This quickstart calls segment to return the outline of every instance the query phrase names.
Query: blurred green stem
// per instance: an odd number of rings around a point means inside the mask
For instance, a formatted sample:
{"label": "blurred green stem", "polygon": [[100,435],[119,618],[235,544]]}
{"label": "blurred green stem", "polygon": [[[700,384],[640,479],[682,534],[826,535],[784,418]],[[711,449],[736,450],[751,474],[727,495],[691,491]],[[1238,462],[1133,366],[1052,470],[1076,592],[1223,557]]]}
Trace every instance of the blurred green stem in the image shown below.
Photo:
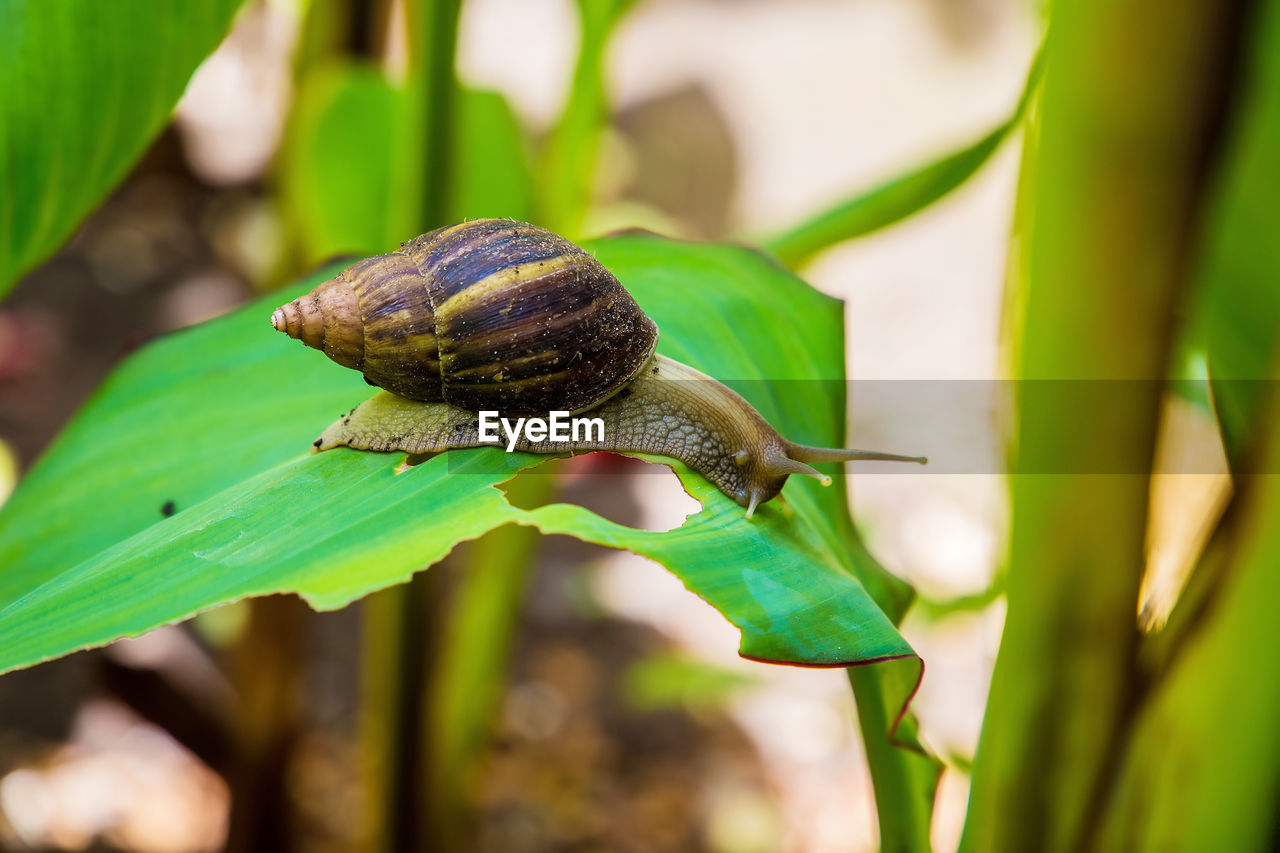
{"label": "blurred green stem", "polygon": [[[440,639],[432,617],[445,612],[444,568],[438,565],[432,572],[417,572],[409,583],[371,597],[366,607],[365,666],[363,736],[366,760],[369,821],[367,833],[371,850],[391,851],[428,849],[448,822],[446,801],[429,769],[436,764],[436,742],[429,736],[431,708],[428,697]],[[454,67],[460,0],[410,0],[406,4],[409,50],[408,94],[413,107],[404,141],[414,154],[400,159],[417,171],[404,179],[405,192],[416,193],[420,233],[443,225],[449,209],[452,123],[458,88]]]}
{"label": "blurred green stem", "polygon": [[1236,28],[1241,42],[1230,53],[1240,62],[1230,102],[1229,133],[1214,173],[1213,197],[1207,204],[1189,325],[1202,336],[1214,382],[1214,404],[1234,476],[1232,498],[1162,630],[1144,637],[1140,658],[1150,690],[1143,696],[1110,792],[1096,849],[1124,851],[1268,850],[1277,847],[1276,801],[1280,801],[1280,735],[1274,722],[1280,715],[1280,665],[1266,650],[1280,646],[1280,624],[1275,615],[1280,595],[1280,478],[1244,474],[1277,471],[1280,460],[1280,367],[1276,357],[1280,322],[1280,252],[1275,241],[1259,237],[1275,231],[1275,193],[1280,163],[1280,3],[1244,6],[1250,17]]}
{"label": "blurred green stem", "polygon": [[302,734],[304,699],[303,672],[307,659],[306,629],[314,622],[315,614],[296,596],[272,596],[247,602],[249,617],[244,631],[237,640],[230,658],[230,673],[238,700],[234,732],[235,749],[228,776],[232,803],[227,842],[228,850],[279,853],[299,849],[301,840],[294,835],[288,770],[296,759],[298,738]]}
{"label": "blurred green stem", "polygon": [[[1053,471],[1053,460],[1121,460],[1127,471],[1150,466],[1175,320],[1183,295],[1200,191],[1216,121],[1232,8],[1211,0],[1168,4],[1145,0],[1082,0],[1053,5],[1038,133],[1020,244],[1024,258],[1014,262],[1020,322],[1016,376],[1041,381],[1020,386],[1015,471]],[[1144,474],[1053,475],[1021,473],[1013,477],[1007,618],[977,756],[962,850],[1087,850],[1138,694],[1136,604],[1144,562],[1149,477]],[[1063,405],[1061,380],[1130,381],[1125,393],[1104,394],[1110,405],[1092,408]]]}
{"label": "blurred green stem", "polygon": [[406,6],[409,35],[409,89],[411,101],[418,105],[408,138],[416,142],[415,156],[404,161],[421,163],[417,189],[420,199],[420,223],[422,232],[447,224],[452,188],[450,182],[453,160],[452,142],[459,87],[454,68],[457,31],[461,0],[408,0]]}
{"label": "blurred green stem", "polygon": [[[423,816],[426,794],[421,774],[421,760],[425,757],[422,736],[427,673],[435,638],[426,615],[434,599],[428,586],[428,575],[419,572],[409,584],[385,589],[367,598],[362,606],[364,626],[361,736],[366,825],[363,834],[367,851],[394,851],[418,849],[427,835]],[[433,568],[429,577],[434,580],[447,570],[442,562]]]}
{"label": "blurred green stem", "polygon": [[540,217],[544,225],[572,239],[584,236],[580,233],[590,200],[600,134],[608,119],[608,106],[603,69],[605,52],[609,35],[633,0],[578,0],[581,35],[579,55],[568,99],[560,120],[547,143],[543,158],[539,198],[541,206]]}
{"label": "blurred green stem", "polygon": [[293,63],[294,82],[298,83],[317,68],[339,57],[356,57],[374,64],[379,60],[387,34],[388,22],[392,0],[315,0],[307,4]]}
{"label": "blurred green stem", "polygon": [[[1280,716],[1280,658],[1266,652],[1280,644],[1280,622],[1274,613],[1280,598],[1280,477],[1243,477],[1233,519],[1221,537],[1215,537],[1211,602],[1195,601],[1196,613],[1183,623],[1159,679],[1145,697],[1116,762],[1118,768],[1103,805],[1103,817],[1092,849],[1100,851],[1275,851],[1277,836],[1275,804],[1280,796],[1280,734],[1274,721]],[[1255,401],[1261,461],[1272,472],[1280,462],[1280,372],[1263,386],[1266,397]]]}
{"label": "blurred green stem", "polygon": [[[461,573],[452,592],[432,691],[430,729],[432,763],[426,767],[433,806],[440,810],[439,820],[432,822],[440,829],[443,849],[467,849],[471,808],[468,797],[492,733],[526,581],[541,535],[535,528],[507,524],[459,550]],[[515,505],[530,506],[549,502],[555,491],[555,477],[534,472],[515,479],[505,489]]]}

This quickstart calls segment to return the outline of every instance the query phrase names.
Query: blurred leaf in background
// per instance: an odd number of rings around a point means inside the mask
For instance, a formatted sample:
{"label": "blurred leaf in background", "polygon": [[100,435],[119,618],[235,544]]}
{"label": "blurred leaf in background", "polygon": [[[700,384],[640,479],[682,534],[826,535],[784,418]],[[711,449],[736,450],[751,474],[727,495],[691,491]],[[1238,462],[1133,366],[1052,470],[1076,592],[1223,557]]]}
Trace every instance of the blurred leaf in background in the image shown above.
{"label": "blurred leaf in background", "polygon": [[1276,206],[1274,188],[1280,187],[1280,12],[1264,3],[1264,24],[1254,38],[1231,126],[1225,163],[1209,200],[1206,238],[1197,269],[1189,322],[1192,338],[1206,354],[1214,401],[1229,458],[1235,471],[1248,471],[1248,454],[1262,452],[1257,444],[1265,438],[1253,428],[1265,404],[1265,386],[1277,357],[1280,311],[1280,240],[1276,240]]}
{"label": "blurred leaf in background", "polygon": [[[393,85],[380,70],[368,65],[345,63],[315,67],[303,79],[280,160],[281,203],[292,232],[297,235],[304,264],[316,264],[339,253],[372,254],[391,249],[418,234],[417,201],[406,178],[414,152],[409,144],[411,125],[405,91]],[[450,197],[450,222],[490,215],[526,220],[531,214],[532,185],[526,140],[504,98],[498,93],[462,90],[456,120],[450,128],[458,154]]]}
{"label": "blurred leaf in background", "polygon": [[449,221],[457,221],[485,217],[501,217],[525,221],[532,218],[534,201],[532,167],[525,134],[506,99],[498,93],[464,88],[460,93],[455,141],[455,183],[451,192]]}
{"label": "blurred leaf in background", "polygon": [[336,64],[313,68],[301,82],[280,156],[280,199],[285,218],[299,242],[304,264],[316,264],[338,253],[372,254],[391,249],[412,235],[416,215],[403,190],[402,139],[407,129],[402,98],[378,69],[373,66]]}
{"label": "blurred leaf in background", "polygon": [[1023,91],[1011,115],[973,143],[923,166],[903,173],[869,190],[860,192],[777,234],[763,238],[759,241],[791,268],[800,268],[810,261],[817,253],[840,243],[866,235],[899,221],[938,201],[969,180],[994,154],[1008,137],[1020,128],[1032,98],[1036,94],[1042,71],[1042,57],[1038,55],[1031,65]]}
{"label": "blurred leaf in background", "polygon": [[548,227],[572,239],[579,237],[592,196],[600,137],[609,120],[609,105],[604,70],[606,48],[616,27],[627,11],[635,5],[635,0],[577,0],[576,6],[581,27],[578,57],[566,105],[541,154],[538,173],[538,219]]}
{"label": "blurred leaf in background", "polygon": [[0,201],[0,297],[9,291],[20,276],[45,259],[68,238],[77,225],[122,178],[164,126],[196,66],[223,37],[241,0],[204,0],[158,5],[147,0],[60,0],[56,2],[7,2],[0,5],[0,171],[5,189]]}
{"label": "blurred leaf in background", "polygon": [[690,658],[668,654],[655,654],[635,662],[625,673],[621,684],[626,702],[637,710],[652,711],[675,707],[695,708],[724,706],[738,693],[756,684],[757,680],[749,674]]}

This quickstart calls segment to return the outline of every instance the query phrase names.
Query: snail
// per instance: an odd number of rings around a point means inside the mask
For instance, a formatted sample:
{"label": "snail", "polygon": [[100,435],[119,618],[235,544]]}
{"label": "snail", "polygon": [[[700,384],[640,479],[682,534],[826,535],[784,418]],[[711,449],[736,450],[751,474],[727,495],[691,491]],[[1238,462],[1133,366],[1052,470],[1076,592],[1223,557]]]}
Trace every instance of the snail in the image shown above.
{"label": "snail", "polygon": [[586,413],[603,421],[603,434],[539,441],[528,432],[513,440],[509,448],[545,453],[601,450],[648,453],[678,459],[700,473],[751,515],[759,504],[777,495],[791,473],[831,481],[810,463],[868,459],[925,462],[924,458],[857,450],[810,447],[785,440],[743,397],[713,378],[655,352],[658,330],[618,280],[588,252],[543,228],[510,220],[480,219],[441,228],[402,244],[398,251],[361,260],[306,295],[275,310],[272,327],[363,373],[367,383],[386,389],[332,424],[313,444],[316,452],[338,447],[423,454],[487,444],[477,414],[495,410],[507,414]]}

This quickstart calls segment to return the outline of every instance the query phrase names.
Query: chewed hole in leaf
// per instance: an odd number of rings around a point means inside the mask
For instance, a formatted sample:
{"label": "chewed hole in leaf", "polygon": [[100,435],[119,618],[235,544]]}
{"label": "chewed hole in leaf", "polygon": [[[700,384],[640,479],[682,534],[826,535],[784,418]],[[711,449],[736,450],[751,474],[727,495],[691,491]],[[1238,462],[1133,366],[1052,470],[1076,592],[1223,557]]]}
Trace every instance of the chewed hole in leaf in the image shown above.
{"label": "chewed hole in leaf", "polygon": [[[598,452],[553,460],[521,474],[501,487],[512,505],[524,510],[533,510],[547,502],[566,503],[583,507],[606,519],[633,529],[662,532],[680,527],[689,516],[702,510],[701,504],[689,495],[669,467],[617,454]],[[513,484],[547,476],[556,477],[555,490],[513,488]]]}
{"label": "chewed hole in leaf", "polygon": [[403,474],[432,458],[430,454],[410,454],[401,457],[399,463],[395,466],[394,470],[396,474]]}

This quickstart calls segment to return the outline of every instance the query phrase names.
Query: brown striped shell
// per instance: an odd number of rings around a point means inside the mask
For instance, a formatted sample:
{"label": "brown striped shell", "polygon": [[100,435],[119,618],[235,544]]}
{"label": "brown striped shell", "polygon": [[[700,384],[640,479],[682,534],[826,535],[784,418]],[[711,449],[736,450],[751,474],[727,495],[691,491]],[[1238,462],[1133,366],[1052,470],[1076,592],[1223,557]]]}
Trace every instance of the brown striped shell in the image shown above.
{"label": "brown striped shell", "polygon": [[413,400],[448,402],[465,409],[525,413],[586,410],[609,398],[635,376],[655,350],[658,330],[614,276],[587,252],[545,229],[513,220],[472,220],[425,234],[404,244],[396,252],[359,261],[304,296],[275,310],[272,325],[345,366],[361,371],[368,382]]}

